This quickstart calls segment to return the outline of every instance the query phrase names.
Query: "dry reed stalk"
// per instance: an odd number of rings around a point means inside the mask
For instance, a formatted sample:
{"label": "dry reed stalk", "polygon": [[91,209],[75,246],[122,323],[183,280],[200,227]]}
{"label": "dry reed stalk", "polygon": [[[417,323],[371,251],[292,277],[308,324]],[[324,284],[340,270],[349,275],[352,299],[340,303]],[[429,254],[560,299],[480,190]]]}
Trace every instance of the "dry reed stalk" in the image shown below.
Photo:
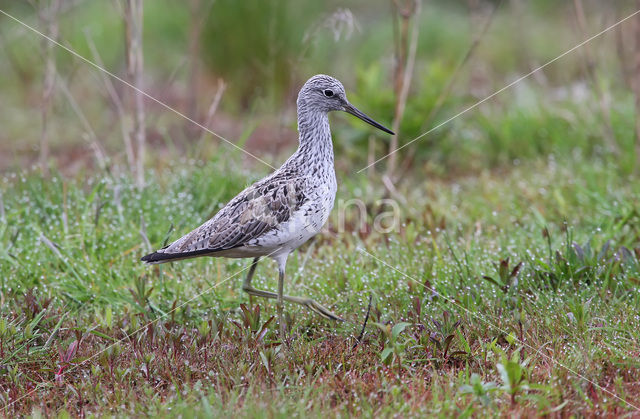
{"label": "dry reed stalk", "polygon": [[[635,100],[635,123],[636,145],[636,168],[640,162],[640,19],[636,18],[635,21],[635,71],[633,71]],[[636,0],[636,10],[640,10],[640,0]]]}
{"label": "dry reed stalk", "polygon": [[[624,81],[625,85],[633,89],[634,77],[633,79],[632,69],[633,65],[629,63],[629,59],[627,52],[625,34],[624,26],[617,26],[614,31],[616,48],[616,54],[620,64],[620,69],[621,75]],[[621,12],[619,9],[615,9],[613,19],[616,22],[622,19]]]}
{"label": "dry reed stalk", "polygon": [[[130,82],[138,89],[143,90],[143,50],[142,41],[143,19],[143,0],[126,0],[124,9],[125,31],[125,41],[127,64],[127,71]],[[133,105],[134,119],[133,128],[136,147],[136,161],[135,168],[131,168],[135,173],[137,186],[141,189],[144,185],[144,168],[145,146],[146,139],[145,134],[145,119],[144,96],[140,91],[136,90],[133,94]]]}
{"label": "dry reed stalk", "polygon": [[99,140],[89,121],[78,102],[76,101],[63,77],[59,74],[56,74],[57,76],[59,88],[67,99],[72,109],[81,122],[84,127],[86,132],[83,138],[87,140],[93,152],[98,165],[102,169],[107,169],[108,167],[107,163],[108,159],[106,154],[100,146]]}
{"label": "dry reed stalk", "polygon": [[[105,73],[101,71],[97,73],[99,74],[116,111],[120,122],[121,133],[124,141],[126,158],[130,168],[135,168],[135,157],[130,132],[130,128],[127,123],[126,113],[122,101],[113,84],[110,77]],[[90,35],[86,30],[85,32],[85,37],[94,60],[100,67],[104,68],[104,64]]]}
{"label": "dry reed stalk", "polygon": [[[603,136],[610,152],[619,154],[619,148],[615,140],[611,120],[610,109],[607,98],[607,94],[603,90],[598,82],[596,72],[596,61],[592,58],[590,45],[583,46],[583,64],[585,72],[596,92],[598,105],[603,118],[604,125],[603,130]],[[580,34],[581,38],[586,38],[588,33],[587,28],[588,26],[582,0],[574,0],[574,7],[576,14],[576,21]]]}
{"label": "dry reed stalk", "polygon": [[[386,175],[390,178],[392,177],[397,165],[398,132],[405,110],[415,62],[419,31],[419,23],[418,21],[421,9],[421,0],[410,0],[403,7],[399,4],[399,0],[393,0],[393,4],[395,13],[401,20],[398,34],[398,27],[396,23],[396,18],[394,15],[394,34],[396,49],[396,65],[394,75],[394,86],[396,94],[396,102],[392,130],[396,133],[391,138],[388,152],[389,158]],[[409,36],[409,28],[411,25],[411,33]]]}
{"label": "dry reed stalk", "polygon": [[188,107],[187,114],[194,117],[197,111],[197,96],[196,94],[198,86],[200,41],[200,34],[204,19],[202,15],[201,4],[201,0],[189,0],[190,20],[190,24],[188,38],[189,76],[189,88]]}
{"label": "dry reed stalk", "polygon": [[[49,142],[50,134],[50,117],[53,94],[55,89],[56,79],[56,69],[54,45],[46,39],[43,39],[43,48],[45,56],[45,70],[43,84],[43,90],[41,106],[41,122],[42,120],[40,143],[39,163],[42,173],[47,177],[49,172],[48,167],[48,163],[50,146]],[[60,0],[51,0],[47,7],[43,7],[39,12],[39,17],[42,24],[45,28],[46,35],[52,39],[57,39],[58,35],[58,12],[60,8]]]}
{"label": "dry reed stalk", "polygon": [[[222,96],[226,88],[226,84],[223,79],[218,79],[218,85],[216,93],[208,109],[206,117],[203,126],[207,128],[210,128],[213,118],[216,112],[220,102]],[[207,133],[206,131],[202,131],[199,141],[200,143]]]}
{"label": "dry reed stalk", "polygon": [[[500,0],[495,6],[488,18],[484,22],[480,31],[474,38],[462,59],[458,64],[436,100],[434,105],[425,119],[425,125],[429,123],[441,108],[449,97],[462,70],[466,65],[470,63],[473,56],[479,45],[491,26],[496,14],[502,3],[502,0]],[[405,153],[405,157],[400,166],[398,178],[402,178],[409,169],[415,155],[415,144],[409,147],[409,151]],[[477,8],[478,7],[477,0],[470,1],[471,19],[475,24],[479,25],[480,20]]]}

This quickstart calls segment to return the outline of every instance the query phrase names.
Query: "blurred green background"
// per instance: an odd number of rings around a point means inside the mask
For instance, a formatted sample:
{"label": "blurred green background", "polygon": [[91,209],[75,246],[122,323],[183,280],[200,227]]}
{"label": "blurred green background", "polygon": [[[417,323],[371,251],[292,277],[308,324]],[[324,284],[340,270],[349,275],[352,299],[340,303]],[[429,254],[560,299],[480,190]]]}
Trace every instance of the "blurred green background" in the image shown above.
{"label": "blurred green background", "polygon": [[[222,82],[226,86],[210,129],[276,165],[296,146],[295,98],[302,83],[314,73],[332,74],[345,83],[351,101],[376,119],[391,126],[399,93],[394,81],[402,53],[402,20],[395,5],[406,6],[407,1],[274,1],[194,0],[183,2],[157,0],[144,2],[144,61],[143,90],[201,123]],[[581,154],[614,157],[623,171],[630,172],[635,165],[634,51],[634,18],[626,22],[427,135],[400,152],[398,173],[469,173],[551,155]],[[409,34],[418,23],[415,65],[398,135],[401,146],[633,12],[634,1],[480,1],[428,1],[409,20]],[[57,46],[54,50],[57,76],[47,128],[52,149],[47,163],[70,173],[95,164],[95,151],[88,139],[91,129],[113,167],[126,166],[118,117],[99,71]],[[27,167],[37,162],[42,128],[42,95],[46,56],[46,40],[5,16],[0,16],[0,169],[4,171]],[[96,59],[87,42],[91,38],[106,69],[127,80],[122,2],[62,1],[58,14],[60,42],[92,60]],[[148,99],[145,119],[149,150],[146,166],[181,156],[205,159],[221,153],[240,158],[236,151],[213,137],[202,137],[201,129]],[[389,152],[389,138],[365,128],[348,116],[333,117],[334,137],[339,169],[359,168]],[[45,33],[44,21],[39,17],[52,1],[17,2],[0,1],[2,9]],[[121,96],[129,88],[114,79],[113,84]]]}

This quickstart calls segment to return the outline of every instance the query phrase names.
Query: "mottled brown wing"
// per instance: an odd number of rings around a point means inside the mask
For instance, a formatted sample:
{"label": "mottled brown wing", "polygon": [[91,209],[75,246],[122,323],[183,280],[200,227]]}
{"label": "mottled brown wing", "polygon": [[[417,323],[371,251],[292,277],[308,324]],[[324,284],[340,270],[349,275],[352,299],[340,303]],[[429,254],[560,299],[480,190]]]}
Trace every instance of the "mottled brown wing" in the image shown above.
{"label": "mottled brown wing", "polygon": [[299,208],[305,200],[300,182],[275,178],[271,178],[248,188],[222,208],[212,219],[166,248],[165,253],[182,253],[209,250],[213,252],[239,247],[267,233],[278,225],[287,221],[293,212]]}

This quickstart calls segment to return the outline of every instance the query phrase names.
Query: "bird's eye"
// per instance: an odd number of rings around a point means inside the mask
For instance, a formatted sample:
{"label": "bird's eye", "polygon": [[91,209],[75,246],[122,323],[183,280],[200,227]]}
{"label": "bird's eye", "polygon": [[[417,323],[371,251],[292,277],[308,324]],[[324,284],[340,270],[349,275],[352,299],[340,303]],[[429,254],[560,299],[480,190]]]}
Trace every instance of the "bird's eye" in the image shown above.
{"label": "bird's eye", "polygon": [[323,92],[326,97],[330,97],[334,96],[334,92],[333,91],[329,89],[325,89]]}

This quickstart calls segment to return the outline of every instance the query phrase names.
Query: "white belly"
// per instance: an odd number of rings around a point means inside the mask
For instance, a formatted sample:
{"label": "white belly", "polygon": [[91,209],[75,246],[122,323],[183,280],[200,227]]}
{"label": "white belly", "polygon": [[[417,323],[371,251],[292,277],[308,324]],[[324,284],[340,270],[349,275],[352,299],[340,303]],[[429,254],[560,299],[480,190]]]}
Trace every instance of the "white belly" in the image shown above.
{"label": "white belly", "polygon": [[327,221],[334,204],[336,191],[335,175],[329,181],[316,189],[314,194],[297,210],[293,213],[289,219],[281,224],[276,228],[248,243],[244,248],[250,251],[254,246],[260,249],[261,253],[266,256],[271,256],[290,253],[319,232]]}

